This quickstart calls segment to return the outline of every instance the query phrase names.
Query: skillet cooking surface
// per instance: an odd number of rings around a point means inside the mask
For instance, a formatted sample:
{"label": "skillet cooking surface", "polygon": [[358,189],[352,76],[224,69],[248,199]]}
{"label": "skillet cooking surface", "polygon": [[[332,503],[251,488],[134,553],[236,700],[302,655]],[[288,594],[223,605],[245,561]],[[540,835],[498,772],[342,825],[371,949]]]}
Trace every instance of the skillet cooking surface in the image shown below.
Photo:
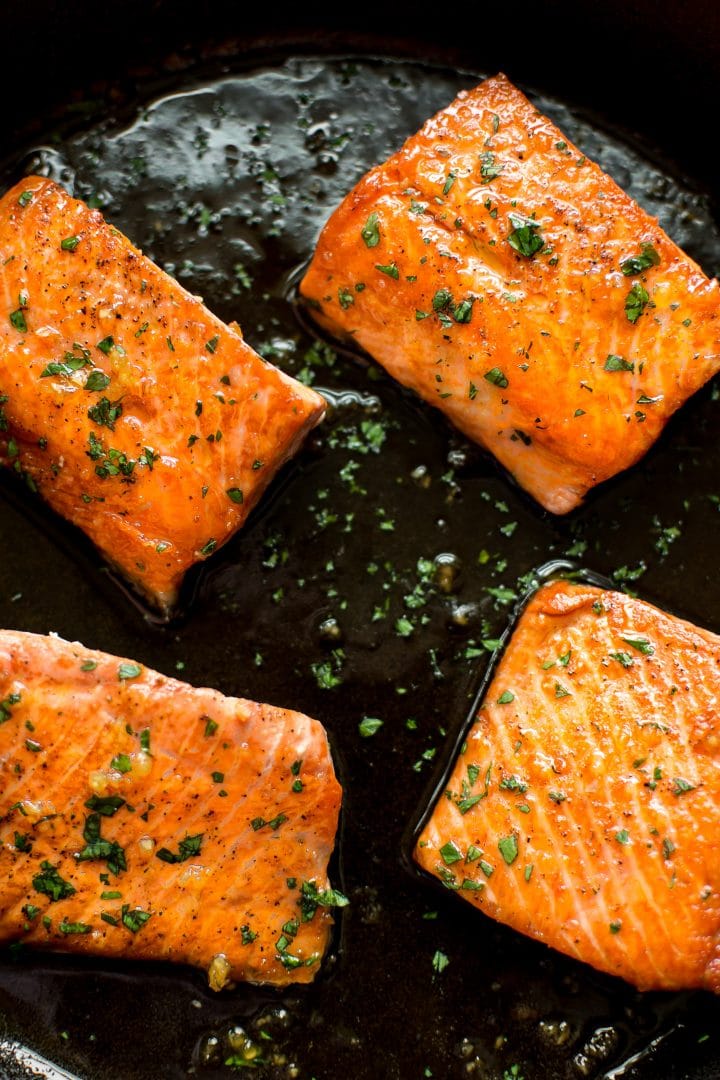
{"label": "skillet cooking surface", "polygon": [[[125,1080],[230,1074],[224,1063],[246,1032],[262,1049],[261,1076],[309,1078],[450,1077],[601,1078],[715,1078],[720,1070],[717,1002],[709,995],[643,994],[518,936],[416,875],[404,860],[407,825],[435,788],[490,656],[481,641],[499,637],[539,565],[554,557],[587,567],[700,624],[720,632],[720,582],[708,538],[719,526],[718,387],[712,385],[690,402],[642,464],[590,496],[587,506],[566,519],[552,519],[521,493],[491,460],[373,366],[318,342],[293,304],[295,281],[323,221],[354,182],[477,76],[408,61],[298,59],[193,83],[186,72],[168,97],[140,102],[127,127],[108,117],[107,103],[86,101],[66,139],[49,132],[42,147],[7,162],[6,184],[26,168],[48,173],[83,198],[94,198],[110,220],[223,318],[238,318],[248,341],[266,357],[325,392],[333,407],[325,423],[279,480],[250,523],[186,589],[184,613],[168,627],[147,616],[117,587],[85,539],[35,502],[11,474],[2,477],[0,626],[66,636],[132,658],[193,683],[306,711],[327,724],[346,796],[335,881],[351,897],[333,949],[315,986],[280,994],[246,987],[211,995],[200,972],[160,965],[127,965],[4,951],[0,964],[0,1075],[35,1076],[12,1049],[23,1043],[79,1077]],[[556,100],[534,98],[585,152],[603,165],[711,275],[719,271],[719,233],[705,196],[621,132],[609,132]],[[362,717],[380,718],[384,725],[369,739],[357,732]]]}

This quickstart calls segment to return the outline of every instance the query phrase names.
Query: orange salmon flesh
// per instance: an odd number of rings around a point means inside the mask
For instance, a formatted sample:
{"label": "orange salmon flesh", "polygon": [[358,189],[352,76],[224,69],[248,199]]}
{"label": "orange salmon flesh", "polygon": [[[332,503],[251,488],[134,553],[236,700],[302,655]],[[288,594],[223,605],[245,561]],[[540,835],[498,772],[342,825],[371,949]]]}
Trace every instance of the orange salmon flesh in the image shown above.
{"label": "orange salmon flesh", "polygon": [[669,417],[720,368],[720,291],[644,211],[501,75],[465,93],[433,118],[394,155],[364,177],[328,220],[300,290],[322,327],[361,346],[399,381],[444,412],[463,433],[491,451],[529,493],[554,514],[573,510],[592,487],[634,464],[657,439]]}
{"label": "orange salmon flesh", "polygon": [[15,469],[59,513],[84,530],[107,558],[156,606],[165,611],[172,609],[185,571],[220,547],[241,527],[270,480],[324,413],[325,399],[262,360],[242,339],[238,329],[229,328],[142,254],[100,215],[45,178],[27,177],[0,200],[0,462]]}
{"label": "orange salmon flesh", "polygon": [[499,663],[474,724],[454,764],[450,778],[420,836],[414,855],[420,866],[490,916],[573,957],[625,979],[642,990],[698,988],[720,991],[720,859],[716,835],[720,794],[720,638],[627,595],[559,581],[541,588],[525,609]]}
{"label": "orange salmon flesh", "polygon": [[240,980],[280,986],[314,979],[328,943],[332,924],[331,908],[347,901],[328,886],[327,865],[333,848],[341,797],[324,730],[318,722],[298,713],[191,687],[131,662],[55,638],[0,630],[0,943],[19,941],[34,947],[113,958],[177,961],[205,968],[214,990]]}

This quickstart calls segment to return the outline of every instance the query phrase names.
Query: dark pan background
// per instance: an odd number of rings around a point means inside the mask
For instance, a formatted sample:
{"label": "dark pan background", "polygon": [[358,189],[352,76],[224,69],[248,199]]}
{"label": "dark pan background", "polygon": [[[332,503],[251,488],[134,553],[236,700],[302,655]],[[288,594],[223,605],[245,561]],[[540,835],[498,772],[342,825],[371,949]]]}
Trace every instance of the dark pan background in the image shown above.
{"label": "dark pan background", "polygon": [[[641,995],[497,926],[416,876],[403,860],[408,824],[430,795],[483,674],[486,660],[466,661],[466,649],[504,632],[513,609],[488,595],[487,587],[532,585],[532,569],[552,558],[569,557],[720,633],[720,580],[716,567],[720,460],[717,395],[710,386],[682,411],[644,463],[591,497],[587,507],[565,520],[554,521],[513,488],[500,469],[385,378],[342,356],[316,383],[337,395],[329,422],[279,481],[252,524],[187,588],[185,615],[171,628],[149,622],[108,577],[90,546],[31,499],[10,476],[0,482],[0,626],[60,634],[137,659],[194,683],[306,710],[326,723],[346,795],[340,859],[333,872],[352,900],[318,985],[282,996],[247,989],[212,997],[200,973],[158,965],[106,966],[69,957],[0,958],[0,1078],[44,1074],[17,1050],[23,1044],[77,1076],[107,1080],[230,1075],[223,1065],[239,1026],[257,1041],[267,1031],[266,1076],[316,1078],[474,1077],[499,1080],[514,1068],[527,1079],[704,1080],[720,1077],[719,1007],[709,995]],[[100,117],[131,117],[137,100],[230,72],[321,54],[398,57],[434,65],[417,96],[418,120],[443,102],[441,87],[473,83],[463,72],[504,72],[520,83],[569,106],[576,120],[617,132],[685,185],[693,225],[687,225],[688,248],[710,273],[718,273],[716,115],[720,97],[720,9],[715,3],[560,3],[439,7],[430,17],[417,9],[315,5],[289,16],[223,3],[41,3],[3,12],[8,45],[0,73],[1,157],[9,162],[56,130],[79,129]],[[312,240],[298,226],[296,251],[268,241],[263,250],[278,261],[273,273],[255,268],[280,331],[295,326],[303,349],[311,342],[285,299],[290,272],[310,251]],[[402,598],[418,586],[417,559],[449,554],[450,591],[425,583],[427,623],[408,641],[391,632],[393,619],[406,613]],[[268,338],[249,297],[223,292],[223,244],[218,245],[215,283],[179,278],[226,318],[237,314],[252,345]],[[359,511],[338,479],[361,420],[370,417],[387,423],[382,453],[359,455],[358,478],[370,492]],[[347,655],[340,688],[320,691],[309,667],[332,656],[318,627],[337,614]],[[115,221],[164,265],[181,256],[186,234],[171,231],[154,252],[120,183]],[[318,528],[317,490],[324,488],[362,523],[352,531]],[[393,535],[371,530],[375,505],[403,514]],[[320,223],[353,178],[327,174],[328,205],[312,219]],[[382,717],[385,726],[373,739],[360,740],[356,726],[363,715]],[[396,146],[406,114],[400,109],[388,122],[387,141]],[[372,623],[373,604],[390,596],[390,621]],[[432,481],[428,489],[407,479],[420,463]],[[374,559],[394,566],[369,579],[365,567]],[[437,950],[449,957],[445,972],[432,969]],[[477,562],[481,550],[491,551],[496,569]],[[637,585],[622,573],[646,565]],[[655,192],[659,214],[667,192]]]}

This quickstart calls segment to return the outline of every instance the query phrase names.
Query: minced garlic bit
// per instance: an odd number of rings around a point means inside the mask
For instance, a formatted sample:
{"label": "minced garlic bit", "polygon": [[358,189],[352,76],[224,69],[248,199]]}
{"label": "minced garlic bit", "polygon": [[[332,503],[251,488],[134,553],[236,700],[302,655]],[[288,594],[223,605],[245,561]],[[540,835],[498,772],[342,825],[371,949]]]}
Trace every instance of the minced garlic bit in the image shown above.
{"label": "minced garlic bit", "polygon": [[232,987],[232,982],[229,977],[231,969],[231,966],[225,954],[220,953],[213,957],[208,968],[208,985],[212,990],[217,991]]}

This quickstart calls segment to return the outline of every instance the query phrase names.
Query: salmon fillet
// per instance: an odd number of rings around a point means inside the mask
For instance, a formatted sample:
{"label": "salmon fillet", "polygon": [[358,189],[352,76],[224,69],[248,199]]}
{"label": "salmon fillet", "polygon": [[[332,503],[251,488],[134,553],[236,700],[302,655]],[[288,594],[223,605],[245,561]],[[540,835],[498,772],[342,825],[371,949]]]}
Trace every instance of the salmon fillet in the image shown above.
{"label": "salmon fillet", "polygon": [[327,864],[333,847],[341,795],[322,726],[304,715],[186,685],[131,662],[51,637],[0,630],[0,941],[109,957],[180,961],[205,968],[215,990],[237,980],[280,985],[313,980],[327,945],[332,923],[330,908],[347,902],[328,885]]}
{"label": "salmon fillet", "polygon": [[642,209],[581,152],[502,75],[466,92],[432,119],[391,158],[365,176],[328,220],[300,289],[320,325],[359,344],[402,383],[439,408],[469,437],[491,451],[529,493],[554,514],[574,509],[589,489],[636,462],[657,438],[671,414],[720,368],[719,290]]}
{"label": "salmon fillet", "polygon": [[294,453],[306,432],[321,419],[326,404],[320,396],[263,361],[243,340],[148,259],[102,217],[49,180],[29,176],[0,199],[0,393],[0,461],[18,471],[61,514],[84,530],[107,558],[153,603],[165,611],[172,607],[185,571],[214,551],[240,528],[278,468]]}
{"label": "salmon fillet", "polygon": [[540,589],[526,608],[496,670],[474,724],[416,846],[415,859],[425,869],[490,916],[569,955],[629,981],[641,989],[720,988],[720,858],[718,850],[720,783],[720,638],[626,595],[559,581]]}

